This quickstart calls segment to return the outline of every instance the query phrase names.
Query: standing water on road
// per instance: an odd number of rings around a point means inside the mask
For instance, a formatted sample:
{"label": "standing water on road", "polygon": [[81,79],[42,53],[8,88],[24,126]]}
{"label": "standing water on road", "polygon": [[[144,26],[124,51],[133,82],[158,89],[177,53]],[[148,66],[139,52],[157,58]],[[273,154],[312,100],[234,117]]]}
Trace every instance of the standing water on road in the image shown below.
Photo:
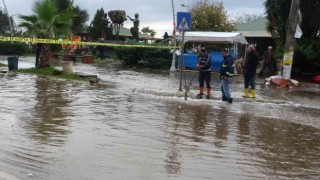
{"label": "standing water on road", "polygon": [[[183,97],[170,96],[178,91],[179,79],[168,75],[142,73],[124,70],[119,70],[80,64],[75,64],[75,71],[97,74],[101,79],[100,83],[93,85],[86,83],[47,78],[33,75],[8,73],[0,75],[0,148],[0,179],[166,179],[317,179],[320,175],[320,125],[319,118],[320,104],[319,89],[305,89],[301,91],[258,87],[260,98],[268,100],[263,102],[243,101],[239,98],[232,105],[218,100],[201,100],[189,99],[185,102]],[[240,97],[243,85],[235,78],[232,85],[232,94]],[[215,97],[220,97],[218,82],[216,79],[213,83]],[[22,58],[25,67],[33,65],[32,58]],[[193,93],[197,93],[197,82],[191,88]],[[0,57],[0,63],[5,63],[5,57]]]}

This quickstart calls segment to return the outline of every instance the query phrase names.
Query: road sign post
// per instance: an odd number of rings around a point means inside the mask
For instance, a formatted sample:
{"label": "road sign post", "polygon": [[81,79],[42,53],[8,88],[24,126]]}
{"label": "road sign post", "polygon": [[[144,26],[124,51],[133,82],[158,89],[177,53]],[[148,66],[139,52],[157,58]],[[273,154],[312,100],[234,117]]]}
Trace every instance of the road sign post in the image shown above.
{"label": "road sign post", "polygon": [[178,30],[182,31],[182,35],[181,50],[181,54],[180,71],[180,81],[179,90],[182,91],[182,78],[184,67],[184,41],[185,31],[191,30],[191,13],[189,12],[177,12],[177,30]]}

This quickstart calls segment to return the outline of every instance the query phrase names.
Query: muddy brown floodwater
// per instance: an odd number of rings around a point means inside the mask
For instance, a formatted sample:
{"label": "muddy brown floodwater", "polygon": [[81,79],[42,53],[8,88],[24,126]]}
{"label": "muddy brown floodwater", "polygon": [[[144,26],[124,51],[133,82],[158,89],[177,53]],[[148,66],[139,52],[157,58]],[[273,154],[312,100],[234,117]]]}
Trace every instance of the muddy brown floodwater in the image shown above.
{"label": "muddy brown floodwater", "polygon": [[[232,85],[232,93],[236,101],[231,105],[219,100],[220,95],[217,78],[213,82],[213,92],[214,100],[200,100],[190,99],[185,102],[183,97],[167,96],[163,94],[177,92],[179,79],[165,74],[151,74],[79,64],[75,64],[75,71],[97,74],[102,80],[96,85],[48,78],[32,75],[8,73],[0,75],[0,179],[131,179],[135,180],[148,179],[263,179],[316,179],[320,177],[320,100],[318,87],[296,89],[288,90],[261,86],[257,87],[258,99],[268,99],[261,102],[241,100],[242,87],[241,78],[235,78]],[[32,58],[21,57],[23,63],[33,65]],[[191,88],[192,93],[197,93],[197,82]],[[3,56],[0,62],[6,63]]]}

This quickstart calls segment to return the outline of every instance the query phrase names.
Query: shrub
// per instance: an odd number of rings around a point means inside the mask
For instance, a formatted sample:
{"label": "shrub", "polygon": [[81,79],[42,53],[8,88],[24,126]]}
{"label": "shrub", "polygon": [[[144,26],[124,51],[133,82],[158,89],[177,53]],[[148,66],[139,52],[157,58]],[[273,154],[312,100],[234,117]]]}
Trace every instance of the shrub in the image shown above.
{"label": "shrub", "polygon": [[140,63],[141,63],[147,67],[152,68],[159,68],[170,67],[171,63],[171,58],[170,49],[154,48],[134,47],[120,47],[116,49],[118,58],[120,59],[125,66],[134,66]]}
{"label": "shrub", "polygon": [[58,52],[62,50],[62,48],[61,44],[50,44],[50,50],[53,52]]}
{"label": "shrub", "polygon": [[0,54],[5,55],[21,55],[25,54],[28,50],[28,45],[26,43],[20,42],[12,42],[14,43],[8,42],[0,42]]}
{"label": "shrub", "polygon": [[171,63],[171,55],[168,49],[149,49],[151,48],[144,50],[143,59],[144,65],[151,68],[161,68],[170,67]]}
{"label": "shrub", "polygon": [[138,64],[139,60],[143,59],[141,57],[141,53],[143,50],[143,48],[134,48],[122,47],[118,47],[120,48],[116,48],[118,58],[120,59],[123,65],[128,66],[133,66]]}
{"label": "shrub", "polygon": [[299,71],[293,73],[314,73],[319,72],[320,64],[320,42],[318,41],[306,39],[302,38],[301,40],[300,38],[295,48],[295,52],[293,66],[294,70],[295,69]]}

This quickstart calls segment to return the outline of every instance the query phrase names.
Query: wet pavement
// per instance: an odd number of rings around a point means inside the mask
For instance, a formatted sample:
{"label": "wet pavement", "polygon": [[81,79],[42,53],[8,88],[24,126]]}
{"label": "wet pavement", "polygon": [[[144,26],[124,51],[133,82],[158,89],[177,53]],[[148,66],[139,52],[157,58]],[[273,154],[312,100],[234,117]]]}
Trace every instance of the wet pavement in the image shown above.
{"label": "wet pavement", "polygon": [[[243,86],[241,77],[234,78],[232,85],[232,94],[236,100],[232,105],[221,101],[217,77],[213,76],[213,100],[200,100],[189,98],[186,102],[183,97],[170,95],[177,93],[179,82],[178,76],[174,74],[150,74],[99,66],[95,66],[75,63],[74,71],[97,74],[101,81],[97,84],[68,81],[25,74],[4,73],[0,74],[0,179],[143,179],[314,179],[320,178],[320,120],[320,87],[316,84],[309,84],[304,87],[291,89],[257,86],[258,98],[264,101],[242,100],[241,95]],[[20,57],[19,68],[33,67],[33,57]],[[196,81],[191,88],[191,93],[197,94],[197,85]],[[6,63],[5,57],[0,57],[0,63]],[[186,78],[192,78],[190,72]]]}

